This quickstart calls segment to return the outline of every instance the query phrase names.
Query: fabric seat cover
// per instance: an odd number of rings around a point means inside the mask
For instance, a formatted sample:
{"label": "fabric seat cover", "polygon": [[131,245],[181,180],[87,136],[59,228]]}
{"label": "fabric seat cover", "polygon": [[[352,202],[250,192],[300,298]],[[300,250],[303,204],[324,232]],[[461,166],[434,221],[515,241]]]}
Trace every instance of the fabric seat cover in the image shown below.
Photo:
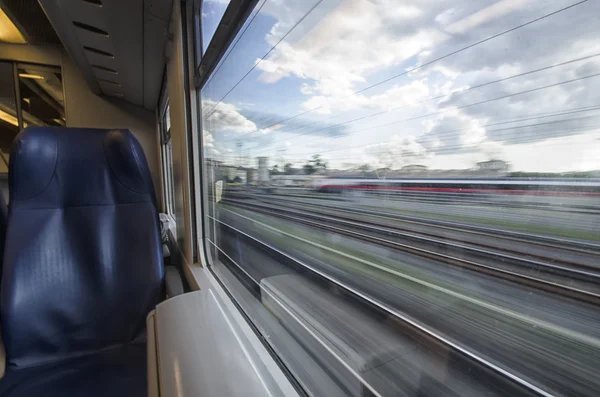
{"label": "fabric seat cover", "polygon": [[163,266],[158,216],[149,169],[141,146],[130,131],[124,130],[30,127],[18,134],[12,149],[9,167],[9,187],[10,201],[0,296],[2,334],[7,356],[7,371],[0,383],[0,396],[88,396],[105,395],[110,390],[114,396],[146,396],[144,335],[146,317],[162,297]]}

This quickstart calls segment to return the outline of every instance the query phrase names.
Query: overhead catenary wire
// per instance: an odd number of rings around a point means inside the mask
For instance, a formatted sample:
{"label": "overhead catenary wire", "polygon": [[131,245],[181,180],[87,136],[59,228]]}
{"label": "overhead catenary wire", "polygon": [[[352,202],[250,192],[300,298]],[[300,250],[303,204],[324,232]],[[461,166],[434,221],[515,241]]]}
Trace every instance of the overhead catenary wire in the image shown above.
{"label": "overhead catenary wire", "polygon": [[[540,113],[532,116],[513,119],[490,123],[474,127],[455,129],[442,131],[433,136],[427,136],[422,135],[417,137],[417,142],[421,144],[433,141],[439,138],[443,138],[454,133],[472,130],[521,122],[568,115],[579,113],[596,111],[600,110],[600,103],[599,105],[575,108],[559,112],[550,112]],[[514,126],[487,130],[487,132],[513,131],[515,129],[528,128],[558,124],[568,122],[574,122],[593,119],[600,117],[600,115],[587,116],[556,120],[531,124]],[[389,140],[382,142],[363,143],[358,145],[338,147],[323,151],[318,151],[320,155],[336,152],[345,151],[358,148],[362,148],[371,149],[375,147],[382,147],[389,144],[398,143],[398,140]],[[298,159],[296,160],[304,159],[308,156],[315,154],[314,150],[313,152],[298,153],[285,157],[289,160]],[[584,126],[573,129],[560,130],[564,132],[573,131],[584,131],[599,127],[597,126]],[[236,156],[220,155],[221,158],[232,157]],[[254,155],[262,153],[264,151],[258,151]],[[383,149],[381,152],[389,151],[389,149]],[[531,137],[525,137],[526,140],[531,140]],[[458,148],[462,145],[455,145],[454,148]],[[445,148],[451,147],[446,144]],[[503,136],[509,134],[499,134]],[[516,142],[513,139],[511,143]],[[541,132],[536,130],[537,133]]]}
{"label": "overhead catenary wire", "polygon": [[[478,41],[417,66],[408,69],[403,72],[380,81],[354,92],[345,97],[341,98],[341,100],[349,98],[355,95],[366,91],[402,76],[407,75],[417,70],[425,68],[437,62],[494,39],[545,19],[587,2],[589,0],[583,0],[575,3],[516,26]],[[320,105],[297,114],[260,128],[237,137],[238,139],[246,135],[254,133],[258,131],[270,128],[297,118],[323,108],[324,105]],[[254,68],[253,68],[241,79],[244,79]],[[234,88],[242,81],[240,80],[235,84]],[[205,118],[211,117],[208,113]]]}
{"label": "overhead catenary wire", "polygon": [[[504,122],[491,123],[475,127],[449,130],[443,131],[433,136],[429,136],[427,137],[421,136],[417,138],[419,143],[434,141],[439,138],[443,138],[457,132],[471,131],[480,128],[486,128],[492,126],[502,125],[515,122],[516,121],[502,121]],[[591,119],[600,117],[600,115],[577,118],[564,119],[547,122],[531,124],[520,126],[507,127],[495,129],[487,130],[487,132],[509,131],[517,129],[528,128],[546,125],[556,124],[575,121]],[[368,148],[370,147],[386,145],[398,142],[397,140],[388,140],[388,141],[341,147],[318,152],[322,154],[335,152],[364,147]],[[312,154],[315,152],[308,152],[304,153],[295,153],[294,156],[307,156]],[[520,120],[521,121],[537,119],[542,117],[534,117],[531,118]],[[586,111],[596,110],[600,110],[600,107],[598,107]],[[554,115],[550,116],[541,116],[544,117],[557,117]]]}
{"label": "overhead catenary wire", "polygon": [[[476,145],[470,147],[460,144],[454,144],[452,145],[447,145],[439,149],[434,150],[432,153],[437,155],[444,154],[451,154],[456,153],[462,150],[463,153],[472,152]],[[536,137],[530,136],[526,136],[511,140],[510,144],[517,144],[532,143],[536,142]],[[558,131],[540,131],[545,133],[550,132],[554,132],[562,134],[567,133],[585,131],[590,129],[590,127],[577,127],[575,128],[565,129]],[[394,149],[384,149],[386,148],[380,150],[367,152],[364,154],[369,155],[394,154]],[[337,156],[331,156],[331,159],[341,159],[348,158],[348,155],[344,154]],[[549,138],[557,138],[565,136],[563,135],[553,135],[545,137]],[[566,146],[567,143],[562,142],[552,144],[555,145]],[[600,129],[600,125],[596,124],[592,129]],[[580,144],[576,142],[568,143],[569,144]],[[402,151],[398,151],[399,154],[402,154]],[[413,157],[418,157],[417,155],[413,155]],[[306,160],[306,157],[301,158]]]}
{"label": "overhead catenary wire", "polygon": [[261,57],[233,86],[233,87],[226,92],[215,104],[208,112],[206,116],[203,117],[207,118],[210,117],[214,112],[216,108],[237,86],[259,65],[267,56],[273,52],[278,45],[293,31],[299,26],[301,22],[321,4],[323,0],[319,0],[292,26],[293,27],[279,39],[276,44],[269,49],[266,54]]}
{"label": "overhead catenary wire", "polygon": [[[462,144],[456,144],[454,145],[447,145],[428,154],[443,155],[476,153],[474,149],[477,146],[466,147]],[[385,148],[384,149],[366,152],[361,154],[370,157],[374,157],[384,155],[389,155],[400,156],[406,158],[421,158],[425,155],[422,153],[408,154],[401,150],[397,150]],[[353,162],[357,164],[354,158],[352,158],[353,154],[346,153],[332,156],[328,155],[323,156],[324,152],[314,153],[321,156],[322,161],[335,161],[339,164],[341,160],[347,160],[352,163]],[[592,127],[584,127],[565,129],[558,131],[550,131],[562,134],[546,136],[548,138],[559,138],[564,136],[564,133],[572,133],[584,131],[591,129],[600,130],[600,125],[596,125]],[[511,145],[515,145],[531,143],[537,142],[532,136],[526,136],[510,141]],[[286,158],[286,162],[298,164],[305,163],[311,159],[307,156],[300,156],[296,157],[290,157]],[[579,142],[557,142],[550,144],[553,146],[558,146],[562,148],[567,146],[578,145],[582,144]],[[226,159],[222,156],[216,156],[219,158]],[[549,131],[542,131],[544,133]],[[410,150],[406,150],[408,153]]]}
{"label": "overhead catenary wire", "polygon": [[[544,118],[554,117],[576,113],[587,112],[596,110],[600,110],[600,105],[596,106],[572,109],[564,112],[552,113],[542,113],[534,116],[486,124],[475,127],[447,130],[437,133],[436,132],[436,137],[443,137],[452,133],[471,130],[478,128],[482,128],[499,125],[513,123],[521,121],[526,121]],[[352,134],[345,135],[341,135],[329,136],[318,136],[304,143],[305,144],[328,138],[329,139],[340,139]],[[326,151],[327,152],[342,150],[350,148],[346,146],[338,149],[334,149]],[[373,144],[383,144],[396,142],[393,140],[388,140],[383,142],[375,143]],[[365,145],[352,146],[355,147],[361,147]]]}
{"label": "overhead catenary wire", "polygon": [[[362,129],[351,131],[350,134],[361,132],[389,126],[408,122],[442,114],[452,111],[459,110],[492,102],[520,95],[522,95],[575,82],[600,76],[600,73],[595,73],[590,75],[551,84],[501,96],[480,101],[464,105],[452,107],[438,111],[415,116],[375,126],[372,126]],[[286,138],[278,140],[273,143],[280,143],[290,139],[293,137],[286,137]],[[257,152],[258,153],[264,152],[266,150],[272,150],[270,148]]]}
{"label": "overhead catenary wire", "polygon": [[[519,118],[484,124],[476,127],[463,128],[457,129],[447,130],[437,133],[435,137],[445,136],[457,132],[472,130],[478,128],[484,128],[494,126],[533,120],[568,115],[578,113],[600,110],[600,104],[595,105],[575,108],[557,112],[544,112]],[[367,146],[382,145],[396,142],[396,140],[386,140],[388,141],[370,143],[351,146],[345,146],[319,152],[322,153],[326,153]],[[347,137],[349,135],[339,135],[335,136],[319,136],[305,143],[308,143],[325,138],[336,139]],[[310,155],[314,153],[308,152],[306,153],[298,153],[294,155]],[[416,138],[422,139],[422,135]],[[519,128],[519,126],[515,126],[514,128]],[[559,122],[562,120],[557,120],[555,121]]]}
{"label": "overhead catenary wire", "polygon": [[[577,62],[594,58],[600,56],[600,53],[594,54],[571,60],[562,62],[541,68],[517,74],[500,79],[490,81],[470,87],[453,91],[449,93],[435,96],[413,103],[404,105],[390,109],[352,119],[336,124],[305,132],[299,133],[273,143],[277,143],[282,141],[323,131],[336,128],[345,125],[392,112],[407,107],[426,103],[433,100],[450,97],[453,95],[458,95],[477,89],[497,83],[532,74]],[[229,140],[221,143],[223,143],[230,141]]]}
{"label": "overhead catenary wire", "polygon": [[[300,136],[335,128],[344,125],[370,118],[375,117],[412,106],[426,103],[431,101],[465,93],[494,84],[525,76],[582,61],[591,59],[600,56],[600,53],[593,54],[565,61],[525,72],[475,85],[466,88],[458,89],[448,93],[434,96],[413,103],[409,103],[389,109],[342,122],[337,124],[331,125],[314,130],[307,133],[303,133],[295,134],[295,136]],[[338,114],[322,120],[313,121],[303,125],[298,126],[285,130],[286,133],[313,125],[338,116],[342,114]],[[252,131],[234,139],[239,139],[244,136],[252,134],[257,131]],[[221,142],[224,143],[231,141],[231,139]]]}
{"label": "overhead catenary wire", "polygon": [[260,6],[256,10],[253,15],[240,34],[236,38],[235,42],[229,47],[224,57],[219,63],[216,68],[211,74],[204,85],[207,86],[213,79],[236,47],[239,42],[243,37],[248,29],[251,25],[261,10],[268,0],[264,0]]}

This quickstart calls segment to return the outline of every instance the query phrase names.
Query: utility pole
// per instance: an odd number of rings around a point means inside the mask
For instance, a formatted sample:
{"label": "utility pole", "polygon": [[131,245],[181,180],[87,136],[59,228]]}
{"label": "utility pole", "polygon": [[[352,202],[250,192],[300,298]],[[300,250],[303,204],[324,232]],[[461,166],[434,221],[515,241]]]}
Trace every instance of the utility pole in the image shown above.
{"label": "utility pole", "polygon": [[279,168],[283,174],[284,171],[285,163],[285,154],[287,151],[287,149],[282,147],[279,147],[277,150],[277,156],[276,163],[278,163],[280,164]]}
{"label": "utility pole", "polygon": [[243,158],[242,157],[242,151],[243,145],[242,141],[238,139],[236,142],[236,146],[238,151],[237,165],[238,167],[242,167]]}

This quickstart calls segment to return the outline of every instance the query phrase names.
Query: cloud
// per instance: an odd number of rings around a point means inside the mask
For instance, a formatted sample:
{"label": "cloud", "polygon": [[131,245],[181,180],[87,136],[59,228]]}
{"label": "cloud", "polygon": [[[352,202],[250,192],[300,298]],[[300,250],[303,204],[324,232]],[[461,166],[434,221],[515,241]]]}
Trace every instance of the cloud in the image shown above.
{"label": "cloud", "polygon": [[[596,38],[598,30],[593,25],[591,16],[600,12],[600,4],[596,2],[589,2],[539,20],[511,32],[506,31],[553,12],[573,3],[561,0],[549,2],[539,0],[524,2],[520,6],[511,0],[506,0],[490,5],[488,9],[493,9],[499,4],[505,4],[504,10],[511,13],[497,13],[493,19],[485,21],[474,27],[452,35],[452,40],[439,43],[433,51],[421,54],[418,63],[422,64],[434,60],[439,57],[461,49],[502,32],[506,33],[448,57],[438,63],[458,73],[465,73],[487,69],[497,69],[504,65],[526,65],[530,68],[549,65],[558,59],[575,58],[583,53],[593,53],[598,51],[600,44]],[[446,33],[454,32],[456,23],[443,27]]]}
{"label": "cloud", "polygon": [[203,146],[209,148],[214,147],[214,138],[210,132],[206,130],[203,130]]}
{"label": "cloud", "polygon": [[[270,57],[258,64],[258,68],[263,71],[261,79],[270,84],[292,75],[309,81],[303,86],[303,92],[313,96],[304,103],[304,108],[324,107],[323,113],[336,109],[351,109],[365,106],[370,98],[363,96],[354,96],[346,100],[356,89],[357,84],[366,83],[369,74],[397,65],[427,48],[438,39],[439,31],[421,23],[424,17],[424,9],[408,4],[400,4],[396,1],[347,0],[334,7],[324,17],[320,8],[313,12],[320,18],[317,23],[309,17],[302,35],[295,40],[287,38],[278,45]],[[270,7],[269,12],[279,20],[265,39],[274,46],[285,31],[289,30],[309,6],[300,1],[293,11],[290,6]]]}
{"label": "cloud", "polygon": [[[320,149],[325,145],[360,147],[341,154],[381,166],[400,166],[421,161],[440,162],[442,158],[459,163],[515,155],[508,147],[549,141],[562,142],[559,138],[586,135],[600,125],[593,111],[581,110],[599,104],[600,77],[562,83],[600,73],[600,56],[512,78],[517,75],[600,52],[600,41],[597,37],[597,16],[600,12],[600,2],[591,1],[509,32],[513,28],[569,5],[568,0],[545,1],[541,0],[422,0],[417,2],[398,0],[324,0],[295,27],[316,2],[269,0],[262,7],[261,14],[272,17],[274,21],[266,33],[260,33],[266,48],[277,47],[262,61],[263,51],[247,58],[257,66],[246,82],[277,96],[267,109],[258,97],[236,98],[239,108],[230,104],[219,104],[217,110],[208,117],[208,130],[243,134],[249,153],[265,156],[270,149],[274,153],[284,147],[299,148],[299,153]],[[256,105],[251,108],[243,105],[248,98]],[[283,120],[307,111],[299,117]]]}
{"label": "cloud", "polygon": [[[557,68],[549,72],[536,73],[490,86],[483,89],[450,96],[438,103],[441,110],[459,108],[466,128],[468,123],[482,125],[488,140],[509,143],[522,143],[526,141],[544,140],[552,137],[573,135],[585,132],[596,127],[599,121],[595,114],[581,111],[586,108],[598,104],[597,94],[600,89],[600,76],[592,78],[579,79],[600,73],[600,61],[593,59],[574,66]],[[438,125],[428,130],[428,135],[434,135],[438,131],[445,131],[459,128],[447,117],[439,117],[433,121]],[[496,70],[495,76],[503,75],[502,70]],[[464,130],[454,134],[465,134]]]}
{"label": "cloud", "polygon": [[[370,77],[397,68],[415,58],[414,66],[425,63],[497,33],[565,6],[567,2],[520,1],[512,0],[469,2],[432,1],[407,2],[376,0],[347,0],[336,5],[331,3],[320,6],[276,48],[270,56],[257,66],[263,71],[261,79],[271,84],[292,75],[305,80],[301,92],[308,97],[303,105],[305,109],[315,109],[315,113],[372,109],[390,109],[423,99],[435,92],[446,92],[460,84],[454,80],[488,81],[539,66],[546,66],[558,60],[566,60],[599,48],[600,43],[591,36],[595,29],[586,12],[576,9],[565,11],[565,17],[558,16],[539,21],[513,33],[509,33],[455,55],[411,75],[419,80],[406,79],[390,81],[380,93],[352,94],[372,81]],[[265,10],[278,20],[265,39],[273,46],[293,26],[312,4],[284,4],[279,0]],[[530,108],[521,105],[544,97],[547,93],[538,94],[465,110],[463,117],[472,116],[478,123],[500,119],[491,113],[497,109],[507,116],[518,117]],[[520,80],[516,83],[497,84],[492,90],[482,90],[481,98],[489,98],[490,94],[509,93],[557,80],[558,74],[552,74],[547,78]],[[570,86],[558,95],[560,103],[552,104],[545,98],[543,108],[555,109],[569,101],[568,95],[578,91]],[[440,107],[465,105],[474,96],[462,96],[462,101],[441,101]],[[459,141],[471,146],[474,141],[463,136]],[[554,48],[558,42],[560,49]]]}
{"label": "cloud", "polygon": [[257,129],[256,124],[242,115],[234,105],[222,102],[216,103],[210,100],[203,100],[203,109],[207,114],[204,122],[206,128],[212,132],[223,131],[229,131],[239,133],[248,133]]}
{"label": "cloud", "polygon": [[427,132],[421,135],[417,138],[417,142],[423,146],[429,153],[436,154],[446,154],[470,152],[477,151],[481,145],[487,141],[486,128],[482,125],[482,121],[476,118],[472,118],[458,110],[454,110],[443,114],[435,118],[422,122],[422,126]]}
{"label": "cloud", "polygon": [[390,141],[376,144],[368,145],[364,150],[364,154],[368,160],[368,164],[382,168],[382,167],[393,169],[406,165],[418,162],[427,158],[427,148],[420,143],[415,136],[402,137],[394,135]]}
{"label": "cloud", "polygon": [[222,152],[215,147],[215,140],[213,136],[209,131],[205,130],[203,130],[203,146],[206,152],[207,153],[213,155],[218,155]]}

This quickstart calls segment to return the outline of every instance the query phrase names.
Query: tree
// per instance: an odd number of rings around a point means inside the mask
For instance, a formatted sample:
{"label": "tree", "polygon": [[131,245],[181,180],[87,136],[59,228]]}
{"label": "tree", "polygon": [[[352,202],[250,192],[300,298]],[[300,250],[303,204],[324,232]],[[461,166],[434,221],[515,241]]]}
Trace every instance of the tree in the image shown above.
{"label": "tree", "polygon": [[270,172],[271,175],[279,175],[280,173],[277,165],[274,165],[274,166]]}
{"label": "tree", "polygon": [[326,170],[327,168],[327,163],[323,160],[322,160],[320,155],[319,154],[315,154],[310,161],[309,161],[317,171],[320,170]]}
{"label": "tree", "polygon": [[286,163],[284,166],[284,173],[288,175],[292,175],[294,172],[293,165],[290,163]]}
{"label": "tree", "polygon": [[319,171],[324,171],[327,169],[327,165],[326,161],[323,160],[319,154],[314,154],[316,155],[313,155],[311,160],[310,160],[303,166],[304,174],[310,175],[315,173]]}
{"label": "tree", "polygon": [[304,174],[309,175],[315,174],[316,170],[313,165],[309,162],[303,166]]}
{"label": "tree", "polygon": [[310,160],[303,166],[304,172],[305,174],[310,175],[315,173],[319,171],[323,171],[327,169],[327,163],[323,160],[322,160],[320,155],[318,154],[314,154],[316,155],[313,155],[311,160]]}
{"label": "tree", "polygon": [[364,164],[358,167],[358,169],[362,172],[363,176],[366,176],[368,172],[369,173],[371,169],[370,165],[366,164]]}

